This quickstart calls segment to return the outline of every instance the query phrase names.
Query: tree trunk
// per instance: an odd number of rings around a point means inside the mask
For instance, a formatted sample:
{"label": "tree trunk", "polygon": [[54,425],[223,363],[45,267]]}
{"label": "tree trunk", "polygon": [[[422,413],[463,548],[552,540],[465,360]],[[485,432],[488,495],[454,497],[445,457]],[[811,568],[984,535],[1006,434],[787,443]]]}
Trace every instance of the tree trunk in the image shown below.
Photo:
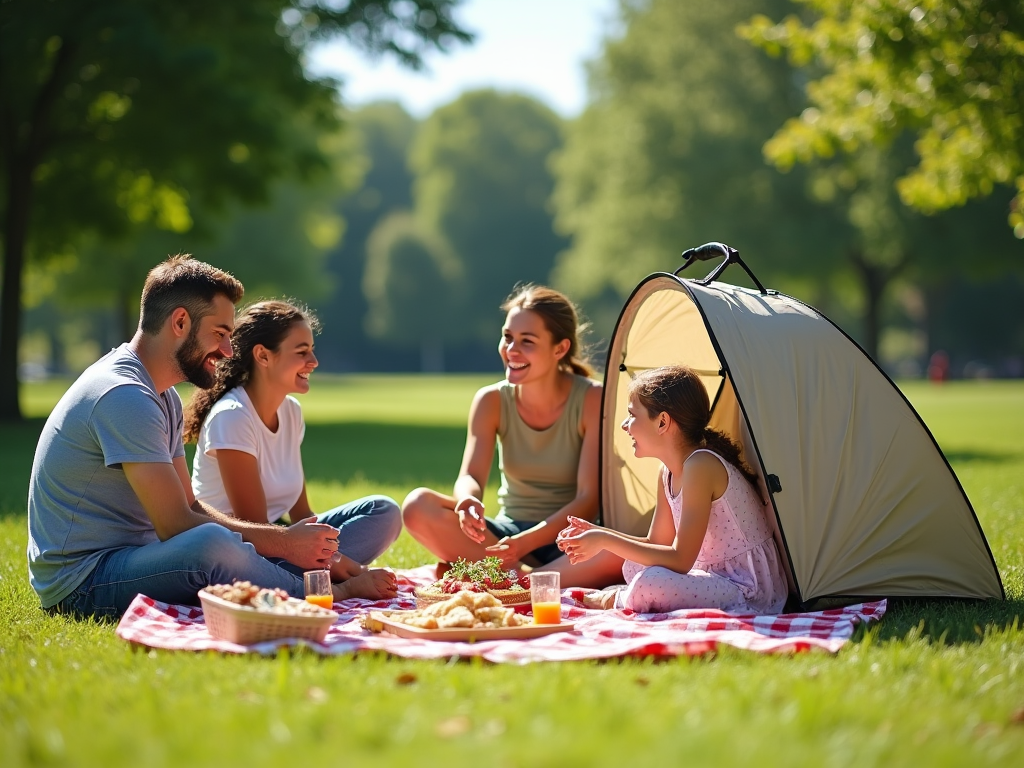
{"label": "tree trunk", "polygon": [[134,335],[136,329],[132,326],[132,315],[133,315],[130,295],[123,285],[117,292],[118,330],[120,337],[113,346],[117,346],[126,341],[131,340]]}
{"label": "tree trunk", "polygon": [[[44,155],[48,138],[49,116],[78,49],[77,43],[65,39],[57,53],[49,76],[41,86],[30,114],[25,116],[24,125],[19,124],[17,115],[4,115],[8,144],[4,148],[9,176],[7,186],[7,209],[5,213],[3,285],[0,295],[0,421],[17,421],[22,419],[19,403],[17,369],[21,327],[21,294],[30,219],[34,172]],[[23,143],[18,141],[19,134],[24,136]]]}
{"label": "tree trunk", "polygon": [[[9,176],[7,182],[7,209],[5,213],[3,285],[0,291],[0,421],[17,421],[22,419],[19,402],[17,369],[21,327],[21,293],[30,218],[34,171],[44,155],[48,138],[49,116],[77,52],[78,44],[65,39],[57,53],[49,76],[41,86],[30,113],[21,125],[17,115],[3,115],[7,144],[3,147]],[[24,140],[19,143],[18,136],[23,134]]]}
{"label": "tree trunk", "polygon": [[858,251],[851,253],[850,258],[860,277],[865,297],[865,310],[863,320],[864,331],[863,348],[875,362],[879,364],[879,349],[881,330],[881,316],[885,291],[897,275],[904,269],[908,262],[907,255],[903,255],[898,263],[892,266],[873,264],[866,259],[863,254]]}
{"label": "tree trunk", "polygon": [[5,219],[3,281],[0,296],[0,421],[20,421],[22,417],[20,409],[18,386],[18,352],[21,329],[21,292],[32,185],[31,172],[26,163],[16,162],[9,169],[7,196],[8,205]]}
{"label": "tree trunk", "polygon": [[421,373],[443,373],[444,369],[444,357],[443,342],[438,339],[421,340],[420,347],[421,369]]}

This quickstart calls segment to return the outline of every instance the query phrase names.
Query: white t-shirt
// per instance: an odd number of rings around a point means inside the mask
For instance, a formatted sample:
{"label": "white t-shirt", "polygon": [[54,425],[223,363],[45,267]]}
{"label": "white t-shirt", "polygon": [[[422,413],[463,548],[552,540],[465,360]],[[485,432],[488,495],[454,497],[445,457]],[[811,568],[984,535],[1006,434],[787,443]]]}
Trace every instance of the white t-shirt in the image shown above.
{"label": "white t-shirt", "polygon": [[304,481],[300,449],[305,429],[300,403],[289,395],[278,409],[279,429],[274,433],[263,423],[243,387],[236,387],[225,394],[216,402],[204,421],[199,435],[192,476],[192,486],[195,497],[215,509],[228,514],[233,514],[224,486],[216,456],[218,449],[238,450],[256,457],[260,479],[266,499],[269,523],[276,521],[292,508],[300,496]]}

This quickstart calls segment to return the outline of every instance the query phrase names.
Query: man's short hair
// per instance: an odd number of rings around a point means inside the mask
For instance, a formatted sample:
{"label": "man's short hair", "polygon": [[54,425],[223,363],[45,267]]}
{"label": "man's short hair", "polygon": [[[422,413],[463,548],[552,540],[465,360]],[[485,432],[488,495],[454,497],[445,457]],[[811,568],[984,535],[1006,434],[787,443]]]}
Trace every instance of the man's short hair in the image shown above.
{"label": "man's short hair", "polygon": [[244,291],[242,283],[230,274],[203,262],[195,260],[188,254],[177,254],[160,263],[149,272],[142,293],[140,319],[140,328],[146,334],[157,334],[166,320],[176,308],[181,307],[187,311],[193,324],[198,323],[202,318],[211,313],[215,295],[222,294],[235,304],[241,299]]}

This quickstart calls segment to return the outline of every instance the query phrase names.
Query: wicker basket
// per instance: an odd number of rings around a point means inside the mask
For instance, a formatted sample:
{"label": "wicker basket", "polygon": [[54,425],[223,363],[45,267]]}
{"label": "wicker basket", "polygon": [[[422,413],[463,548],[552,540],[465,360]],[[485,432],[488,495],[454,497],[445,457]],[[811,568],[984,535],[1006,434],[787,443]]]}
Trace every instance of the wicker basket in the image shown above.
{"label": "wicker basket", "polygon": [[213,637],[240,644],[248,644],[285,638],[300,638],[323,642],[330,627],[339,617],[334,611],[317,615],[305,614],[293,615],[260,611],[225,600],[201,590],[198,594],[202,604],[206,626]]}
{"label": "wicker basket", "polygon": [[[529,590],[524,590],[511,592],[503,590],[497,591],[487,590],[504,605],[511,607],[531,604],[531,594]],[[423,607],[452,598],[454,594],[434,592],[431,587],[419,587],[414,590],[418,609]]]}

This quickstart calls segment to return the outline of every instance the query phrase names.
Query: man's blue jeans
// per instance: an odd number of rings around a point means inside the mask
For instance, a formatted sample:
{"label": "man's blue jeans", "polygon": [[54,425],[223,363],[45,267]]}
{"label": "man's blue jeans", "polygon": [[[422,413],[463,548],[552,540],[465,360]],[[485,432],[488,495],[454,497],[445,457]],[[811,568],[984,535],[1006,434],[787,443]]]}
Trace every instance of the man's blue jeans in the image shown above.
{"label": "man's blue jeans", "polygon": [[[229,583],[236,579],[249,581],[261,587],[280,588],[297,597],[303,594],[302,568],[284,560],[263,557],[238,534],[212,521],[165,540],[138,547],[128,547],[109,550],[82,584],[53,608],[59,613],[114,618],[121,616],[138,593],[144,594],[161,602],[189,605],[198,605],[197,591],[210,584]],[[400,507],[386,496],[368,496],[317,516],[317,521],[340,529],[339,551],[360,563],[368,564],[382,554],[401,532]]]}

